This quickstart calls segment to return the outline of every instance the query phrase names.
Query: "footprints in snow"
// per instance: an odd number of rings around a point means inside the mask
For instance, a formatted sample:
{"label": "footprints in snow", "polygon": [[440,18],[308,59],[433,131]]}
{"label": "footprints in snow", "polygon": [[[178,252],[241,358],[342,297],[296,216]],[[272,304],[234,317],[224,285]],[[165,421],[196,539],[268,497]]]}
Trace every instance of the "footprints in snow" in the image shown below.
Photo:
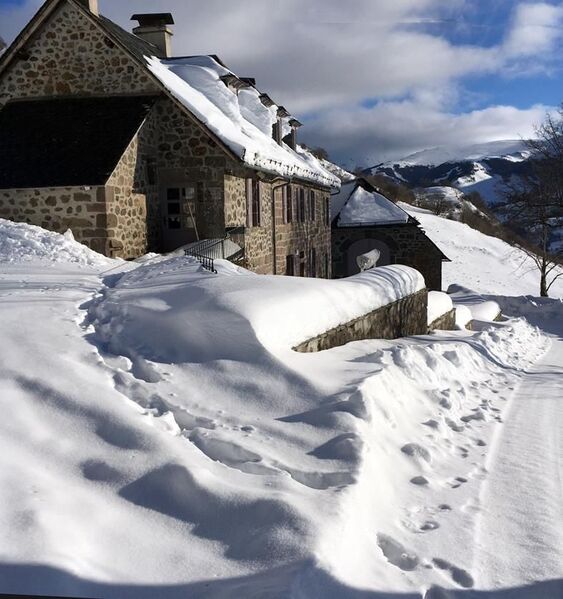
{"label": "footprints in snow", "polygon": [[[421,565],[427,568],[435,568],[440,571],[448,574],[453,582],[464,588],[471,588],[474,584],[474,580],[470,573],[441,558],[432,558],[431,562],[423,561],[411,550],[407,548],[394,538],[388,535],[381,533],[377,535],[377,542],[384,556],[390,564],[404,571],[412,571],[417,569]],[[433,595],[437,599],[440,595]],[[426,597],[430,597],[427,592]]]}

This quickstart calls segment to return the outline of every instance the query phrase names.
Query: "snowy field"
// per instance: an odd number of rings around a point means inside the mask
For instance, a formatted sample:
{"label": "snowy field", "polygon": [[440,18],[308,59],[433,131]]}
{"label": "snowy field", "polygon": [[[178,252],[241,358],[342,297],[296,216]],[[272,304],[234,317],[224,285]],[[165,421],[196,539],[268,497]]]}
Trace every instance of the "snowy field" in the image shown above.
{"label": "snowy field", "polygon": [[507,245],[454,222],[416,211],[428,233],[454,262],[445,265],[445,285],[460,284],[454,300],[477,306],[480,299],[498,302],[512,318],[499,323],[477,322],[475,332],[461,330],[393,341],[366,340],[317,354],[296,354],[290,347],[310,335],[421,286],[413,270],[394,266],[344,282],[257,276],[222,261],[217,275],[208,274],[189,258],[150,259],[134,264],[108,260],[57,234],[0,220],[0,402],[0,592],[112,598],[372,598],[376,599],[557,598],[563,596],[563,532],[561,513],[561,384],[563,369],[563,306],[560,300],[535,300],[537,281]]}

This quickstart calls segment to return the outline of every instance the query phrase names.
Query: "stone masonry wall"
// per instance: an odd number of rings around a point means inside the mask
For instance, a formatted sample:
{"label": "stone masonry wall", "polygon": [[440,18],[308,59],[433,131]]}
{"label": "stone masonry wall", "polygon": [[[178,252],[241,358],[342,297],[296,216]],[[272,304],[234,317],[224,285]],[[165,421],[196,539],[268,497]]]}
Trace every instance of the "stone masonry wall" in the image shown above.
{"label": "stone masonry wall", "polygon": [[[282,192],[283,181],[277,180],[272,183],[260,181],[261,207],[261,223],[259,227],[245,227],[245,243],[247,266],[254,271],[264,274],[286,274],[286,257],[291,254],[305,253],[305,273],[309,274],[308,263],[310,248],[316,248],[316,276],[331,276],[326,272],[325,259],[330,265],[330,227],[326,225],[325,212],[326,199],[329,195],[328,191],[315,188],[316,196],[315,221],[284,223]],[[244,176],[225,175],[225,218],[227,226],[245,226],[247,218],[246,211],[246,184]],[[297,189],[302,186],[308,192],[311,186],[292,184],[294,205],[293,214],[296,214],[295,198]],[[275,221],[275,242],[272,225]],[[272,193],[275,201],[272,209]],[[274,266],[274,245],[276,261]]]}
{"label": "stone masonry wall", "polygon": [[19,190],[15,189],[0,190],[0,217],[11,220],[36,225],[52,231],[63,233],[70,228],[77,241],[82,242],[100,253],[108,253],[108,232],[106,228],[106,191],[104,187],[95,187],[86,189],[78,187],[68,187],[64,188],[32,189]]}
{"label": "stone masonry wall", "polygon": [[435,330],[456,330],[456,314],[455,308],[437,318],[428,325],[429,332]]}
{"label": "stone masonry wall", "polygon": [[[302,184],[292,184],[293,215],[295,219],[297,190],[304,187],[306,198],[310,189],[315,189],[315,221],[306,218],[305,222],[295,222],[284,224],[283,208],[281,190],[278,190],[278,196],[276,200],[276,240],[277,274],[286,274],[286,256],[305,252],[305,270],[308,274],[309,249],[314,248],[316,252],[316,277],[331,278],[330,266],[331,262],[331,226],[326,224],[326,201],[330,196],[329,191]],[[326,272],[326,262],[329,266],[330,271]]]}
{"label": "stone masonry wall", "polygon": [[332,249],[333,273],[336,278],[349,276],[347,258],[348,249],[356,241],[366,239],[373,239],[384,243],[389,247],[390,255],[390,263],[404,264],[419,270],[424,276],[428,289],[441,290],[442,280],[442,256],[420,228],[414,224],[400,226],[332,228]]}
{"label": "stone masonry wall", "polygon": [[126,259],[140,256],[147,252],[147,196],[151,197],[149,192],[154,193],[147,181],[146,162],[140,150],[139,136],[137,134],[127,148],[116,168],[108,180],[106,186],[107,209],[106,226],[114,254]]}
{"label": "stone masonry wall", "polygon": [[145,70],[140,67],[124,51],[117,47],[75,7],[64,2],[37,33],[29,40],[21,57],[14,59],[0,81],[0,107],[13,98],[65,96],[73,95],[140,94],[157,92],[158,88]]}
{"label": "stone masonry wall", "polygon": [[321,351],[346,344],[352,341],[368,339],[392,339],[400,337],[423,334],[427,334],[427,305],[428,297],[427,290],[424,289],[365,315],[328,331],[293,348],[296,351],[305,353]]}

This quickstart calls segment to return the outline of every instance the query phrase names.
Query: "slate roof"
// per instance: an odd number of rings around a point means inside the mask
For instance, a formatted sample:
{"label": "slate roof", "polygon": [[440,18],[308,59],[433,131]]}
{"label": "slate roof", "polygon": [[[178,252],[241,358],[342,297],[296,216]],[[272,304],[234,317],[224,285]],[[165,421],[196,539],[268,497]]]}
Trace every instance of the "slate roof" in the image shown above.
{"label": "slate roof", "polygon": [[132,97],[74,98],[9,102],[0,112],[0,189],[96,185],[104,185],[155,101],[155,97],[145,96]]}

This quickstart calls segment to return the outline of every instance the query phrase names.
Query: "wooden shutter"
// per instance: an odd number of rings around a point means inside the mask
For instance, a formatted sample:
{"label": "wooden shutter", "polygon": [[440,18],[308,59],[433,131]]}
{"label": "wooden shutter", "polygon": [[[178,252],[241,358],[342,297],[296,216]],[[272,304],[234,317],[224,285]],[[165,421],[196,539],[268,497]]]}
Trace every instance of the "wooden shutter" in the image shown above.
{"label": "wooden shutter", "polygon": [[252,227],[252,218],[253,200],[253,196],[252,179],[248,178],[246,181],[246,203],[247,223],[247,227]]}

